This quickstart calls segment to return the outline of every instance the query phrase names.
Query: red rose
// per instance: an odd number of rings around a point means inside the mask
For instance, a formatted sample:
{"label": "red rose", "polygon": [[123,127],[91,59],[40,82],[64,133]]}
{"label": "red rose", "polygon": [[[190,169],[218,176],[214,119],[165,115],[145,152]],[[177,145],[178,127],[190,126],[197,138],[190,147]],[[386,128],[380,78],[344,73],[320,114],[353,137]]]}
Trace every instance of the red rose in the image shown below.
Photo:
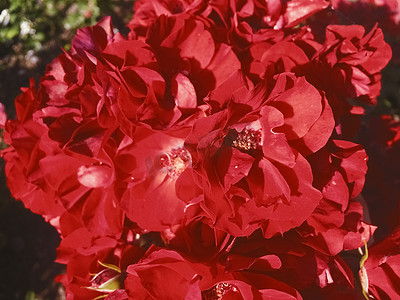
{"label": "red rose", "polygon": [[[206,216],[214,226],[236,236],[248,235],[258,228],[262,228],[266,237],[286,231],[301,224],[312,212],[320,200],[320,192],[312,187],[312,174],[308,163],[296,149],[291,147],[290,141],[300,140],[306,137],[313,125],[321,117],[323,98],[320,93],[302,78],[296,78],[290,74],[278,76],[273,85],[267,87],[260,85],[250,92],[238,73],[227,81],[226,86],[235,86],[235,91],[226,90],[224,85],[212,92],[206,101],[213,107],[212,115],[196,121],[190,134],[186,140],[185,147],[190,151],[193,161],[193,183],[199,191],[188,193],[182,193],[182,197],[188,197],[188,212],[191,218]],[[325,138],[322,134],[329,136],[330,132],[320,133],[322,140]],[[301,105],[307,102],[307,107]]]}
{"label": "red rose", "polygon": [[[102,162],[97,160],[67,155],[59,150],[45,134],[37,142],[33,152],[24,148],[20,142],[26,142],[26,146],[35,141],[31,135],[20,138],[13,138],[8,149],[3,154],[6,161],[6,171],[9,181],[9,186],[15,198],[22,200],[26,206],[36,213],[40,213],[49,220],[54,220],[53,224],[64,234],[68,234],[68,227],[85,226],[98,235],[120,233],[122,222],[122,211],[114,205],[115,201],[115,195],[112,189],[114,175],[109,161]],[[74,225],[70,223],[63,228],[64,220],[68,216],[72,217]],[[23,151],[27,161],[21,161]],[[111,214],[105,214],[110,208],[114,212]],[[36,127],[29,125],[30,132]],[[52,153],[50,150],[49,144],[53,146]],[[20,181],[25,179],[25,183]]]}
{"label": "red rose", "polygon": [[148,29],[160,15],[164,15],[168,16],[185,12],[189,12],[193,13],[199,11],[203,9],[206,3],[202,0],[184,0],[168,1],[152,0],[148,1],[144,0],[139,0],[134,3],[134,9],[135,13],[133,18],[129,22],[128,26],[135,34],[137,38],[141,37],[145,37]]}
{"label": "red rose", "polygon": [[381,30],[376,27],[364,37],[364,29],[360,26],[355,25],[351,27],[335,25],[327,26],[325,43],[322,45],[316,41],[312,30],[306,27],[286,37],[275,40],[268,39],[252,44],[246,60],[244,66],[254,82],[258,82],[262,78],[269,77],[281,72],[287,71],[294,72],[298,76],[304,76],[317,88],[324,91],[331,106],[338,126],[337,131],[343,136],[353,137],[358,129],[359,116],[365,112],[359,108],[354,108],[347,102],[347,98],[355,98],[374,104],[380,89],[380,72],[391,58],[390,46],[384,42]]}
{"label": "red rose", "polygon": [[372,104],[376,103],[376,98],[380,90],[380,81],[381,77],[380,72],[386,65],[389,61],[391,57],[391,49],[389,45],[384,42],[382,31],[376,26],[366,35],[363,26],[355,25],[347,26],[331,25],[326,28],[326,40],[323,47],[315,54],[313,62],[316,68],[320,68],[314,74],[313,82],[320,82],[325,86],[321,89],[327,90],[330,93],[346,97],[358,98]]}
{"label": "red rose", "polygon": [[[309,55],[293,40],[284,39],[283,32],[277,32],[273,36],[282,36],[281,40],[269,41],[264,41],[251,45],[250,52],[250,58],[248,58],[249,64],[248,69],[254,81],[258,81],[262,78],[267,78],[283,72],[296,72],[297,69],[304,65],[308,64],[310,60]],[[315,46],[318,47],[319,43]]]}
{"label": "red rose", "polygon": [[323,199],[310,218],[301,226],[297,229],[301,237],[302,242],[324,254],[333,256],[344,250],[353,250],[363,245],[364,241],[368,241],[376,229],[376,226],[370,225],[363,222],[363,206],[358,202],[354,201],[350,201],[346,211],[342,212],[336,208],[335,204],[326,199]]}
{"label": "red rose", "polygon": [[214,1],[210,3],[202,0],[192,1],[183,0],[171,1],[152,0],[150,1],[136,1],[134,9],[135,13],[128,26],[134,31],[137,36],[145,36],[148,28],[154,21],[158,17],[163,14],[170,15],[185,13],[190,13],[194,15],[201,15],[209,18],[217,24],[223,24],[229,29],[233,24],[242,23],[247,23],[252,24],[255,29],[268,28],[280,29],[284,27],[294,27],[315,13],[327,7],[329,3],[323,0],[313,1],[296,0],[286,1],[276,0],[267,2],[258,0],[240,1]]}
{"label": "red rose", "polygon": [[[76,130],[70,140],[65,138],[66,133],[62,131],[63,120],[77,120],[79,115],[76,109],[57,105],[39,108],[38,103],[47,101],[44,91],[45,87],[41,86],[37,94],[32,85],[26,92],[16,99],[18,116],[18,121],[8,121],[6,131],[6,139],[10,147],[2,153],[6,161],[6,173],[8,177],[8,183],[15,198],[22,200],[26,206],[36,213],[40,213],[58,229],[66,234],[70,230],[60,228],[60,222],[67,216],[73,216],[74,224],[68,227],[86,226],[101,236],[103,233],[116,234],[121,230],[122,220],[122,211],[114,205],[115,201],[115,196],[112,189],[114,175],[113,164],[106,150],[100,147],[104,131],[95,126],[95,122],[89,122]],[[66,141],[69,149],[61,149],[59,143],[62,139]],[[104,210],[111,208],[115,211],[110,215],[105,215]],[[112,147],[109,140],[103,147]],[[94,135],[88,137],[88,131]],[[50,137],[56,137],[56,142]],[[47,125],[51,123],[50,130]]]}
{"label": "red rose", "polygon": [[119,295],[121,299],[125,299],[123,291],[124,286],[123,282],[126,275],[125,271],[128,265],[137,262],[145,252],[140,247],[129,244],[123,240],[118,240],[108,237],[103,237],[97,238],[85,229],[80,228],[62,239],[61,243],[57,251],[57,262],[67,264],[66,274],[58,276],[57,280],[64,284],[67,299],[84,299],[93,298],[104,295],[108,295],[109,299],[115,299],[114,296]]}
{"label": "red rose", "polygon": [[184,109],[183,113],[191,113],[196,106],[203,103],[202,100],[209,92],[219,85],[234,72],[240,69],[240,61],[230,46],[226,43],[224,38],[221,42],[212,32],[213,27],[209,28],[209,25],[203,19],[187,14],[180,14],[180,15],[168,17],[164,16],[157,18],[147,34],[146,41],[154,50],[160,65],[160,72],[163,76],[167,85],[166,95],[162,101],[161,107],[172,107],[175,105]]}
{"label": "red rose", "polygon": [[[240,238],[236,239],[230,250],[230,256],[235,257],[261,257],[266,254],[270,257],[275,257],[277,262],[281,262],[279,268],[266,268],[264,263],[263,273],[274,278],[279,280],[297,290],[306,299],[335,299],[333,295],[347,294],[355,296],[353,291],[354,287],[352,270],[340,256],[326,255],[304,244],[300,240],[296,240],[293,235],[294,231],[290,231],[282,237],[275,237],[268,239],[262,238],[261,232],[256,232],[248,238]],[[257,263],[248,269],[257,271]]]}
{"label": "red rose", "polygon": [[116,162],[120,181],[127,183],[121,196],[121,205],[130,219],[146,230],[161,231],[179,224],[182,220],[187,203],[179,197],[176,190],[181,181],[185,180],[186,174],[192,166],[192,159],[190,153],[184,148],[184,141],[191,128],[190,123],[174,130],[158,131],[145,127],[137,127],[131,139],[126,138],[117,153]]}
{"label": "red rose", "polygon": [[348,250],[357,248],[363,244],[363,239],[368,240],[376,228],[363,222],[363,207],[359,202],[355,201],[363,186],[367,169],[367,157],[364,149],[359,145],[346,141],[332,140],[322,149],[318,152],[308,157],[307,157],[313,169],[314,178],[314,184],[318,189],[322,191],[323,198],[313,213],[298,231],[303,238],[305,243],[324,253],[331,255],[335,255],[344,249]]}
{"label": "red rose", "polygon": [[[48,106],[64,106],[75,109],[68,114],[64,112],[53,119],[46,121],[50,128],[51,137],[62,143],[66,143],[72,134],[90,123],[90,130],[94,130],[93,125],[106,137],[114,132],[118,127],[126,135],[131,135],[138,122],[146,123],[157,129],[167,128],[196,110],[197,104],[195,90],[189,79],[182,73],[178,72],[169,78],[163,72],[161,59],[161,71],[158,55],[149,45],[141,41],[123,38],[120,34],[112,35],[112,25],[104,19],[100,24],[81,30],[72,43],[72,51],[62,55],[49,66],[45,77],[41,82],[44,100]],[[70,129],[69,133],[60,129],[67,124]],[[221,49],[220,56],[225,57],[226,49]]]}
{"label": "red rose", "polygon": [[256,271],[251,271],[252,266],[264,266],[268,269],[280,268],[279,259],[273,255],[257,258],[231,257],[231,266],[227,268],[217,262],[216,266],[211,262],[201,263],[192,261],[171,250],[151,248],[139,263],[129,266],[127,270],[128,276],[125,282],[125,288],[129,296],[136,299],[146,299],[150,297],[161,299],[184,299],[188,298],[199,299],[219,299],[235,297],[235,299],[275,298],[280,297],[287,299],[302,299],[297,291],[285,284]]}
{"label": "red rose", "polygon": [[5,141],[9,146],[7,149],[3,150],[1,154],[6,163],[5,168],[8,186],[13,196],[17,199],[22,201],[26,207],[36,213],[41,214],[49,221],[53,221],[54,225],[57,225],[57,219],[65,210],[61,203],[54,200],[55,193],[56,191],[50,188],[44,179],[39,164],[41,160],[57,151],[57,145],[47,137],[47,128],[42,124],[32,121],[32,115],[34,110],[38,105],[38,100],[33,80],[28,88],[24,88],[22,94],[15,99],[16,104],[17,120],[9,120],[6,124],[4,134]]}

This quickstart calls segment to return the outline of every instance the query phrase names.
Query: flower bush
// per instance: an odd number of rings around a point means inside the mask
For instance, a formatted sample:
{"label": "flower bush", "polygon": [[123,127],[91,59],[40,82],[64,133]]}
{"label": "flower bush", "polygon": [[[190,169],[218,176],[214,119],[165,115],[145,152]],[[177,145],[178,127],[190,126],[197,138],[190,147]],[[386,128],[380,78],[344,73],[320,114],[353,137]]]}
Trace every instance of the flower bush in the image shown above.
{"label": "flower bush", "polygon": [[[377,25],[367,32],[361,25],[329,24],[322,35],[313,26],[331,5],[325,0],[257,1],[147,1],[136,1],[128,37],[115,32],[108,17],[93,26],[78,30],[70,48],[50,63],[36,90],[34,81],[15,101],[17,118],[5,122],[4,141],[10,146],[2,152],[8,184],[13,196],[34,212],[41,215],[57,229],[61,237],[57,261],[67,266],[67,272],[57,278],[65,285],[66,299],[327,299],[367,297],[374,299],[394,299],[400,295],[394,285],[398,280],[398,234],[394,233],[380,244],[372,247],[367,258],[367,244],[376,229],[374,222],[364,218],[365,201],[361,195],[368,169],[368,141],[358,144],[354,139],[366,107],[376,104],[381,85],[381,71],[391,59],[391,49]],[[346,251],[360,249],[360,266],[355,268],[342,258]],[[398,144],[398,126],[393,125],[383,148]],[[399,223],[391,224],[390,230],[395,230]]]}

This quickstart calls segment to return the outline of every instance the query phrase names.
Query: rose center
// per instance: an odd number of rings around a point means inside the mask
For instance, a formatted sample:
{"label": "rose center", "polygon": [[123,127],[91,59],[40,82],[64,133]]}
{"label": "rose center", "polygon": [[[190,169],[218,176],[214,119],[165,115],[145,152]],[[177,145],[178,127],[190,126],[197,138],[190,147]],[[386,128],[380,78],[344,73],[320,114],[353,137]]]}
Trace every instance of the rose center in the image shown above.
{"label": "rose center", "polygon": [[256,130],[249,128],[251,129],[244,129],[240,132],[238,132],[236,137],[232,142],[232,146],[242,151],[256,150],[258,148],[262,145],[262,135],[260,130]]}
{"label": "rose center", "polygon": [[202,300],[220,300],[223,296],[229,292],[238,292],[238,290],[236,286],[228,283],[222,282],[216,285],[210,289],[202,292]]}
{"label": "rose center", "polygon": [[182,147],[178,148],[175,148],[170,151],[171,152],[165,153],[161,156],[160,161],[162,167],[167,169],[168,175],[169,176],[174,179],[178,177],[191,163],[191,158],[190,154],[187,150]]}

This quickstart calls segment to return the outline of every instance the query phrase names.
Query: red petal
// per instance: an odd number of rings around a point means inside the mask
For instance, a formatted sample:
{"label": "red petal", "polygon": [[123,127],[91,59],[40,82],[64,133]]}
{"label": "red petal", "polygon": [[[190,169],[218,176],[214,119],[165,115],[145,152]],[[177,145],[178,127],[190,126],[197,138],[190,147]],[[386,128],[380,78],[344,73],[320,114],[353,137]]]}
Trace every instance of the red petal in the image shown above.
{"label": "red petal", "polygon": [[104,165],[96,165],[82,166],[77,170],[77,174],[79,182],[83,185],[90,188],[107,187],[110,183],[112,176],[112,171],[109,166],[102,164]]}
{"label": "red petal", "polygon": [[295,83],[294,87],[288,90],[272,101],[269,104],[279,109],[284,115],[285,119],[285,123],[282,127],[281,131],[283,131],[289,139],[294,139],[302,137],[308,133],[311,127],[321,115],[322,111],[322,97],[316,88],[310,84],[303,78],[299,78]]}
{"label": "red petal", "polygon": [[171,93],[175,98],[175,102],[178,107],[182,109],[187,109],[196,108],[197,104],[197,98],[195,89],[189,78],[182,74],[183,73],[179,73],[171,79]]}

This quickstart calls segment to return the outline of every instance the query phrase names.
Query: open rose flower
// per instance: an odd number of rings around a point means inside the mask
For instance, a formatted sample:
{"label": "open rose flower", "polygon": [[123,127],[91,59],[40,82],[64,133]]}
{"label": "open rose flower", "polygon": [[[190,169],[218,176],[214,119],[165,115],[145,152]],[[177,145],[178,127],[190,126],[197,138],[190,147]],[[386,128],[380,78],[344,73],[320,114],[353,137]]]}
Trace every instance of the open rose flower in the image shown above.
{"label": "open rose flower", "polygon": [[[6,139],[10,147],[2,154],[7,162],[6,167],[10,186],[14,197],[21,200],[33,211],[41,214],[64,234],[79,226],[86,226],[98,234],[117,234],[122,228],[122,211],[115,205],[116,201],[113,186],[115,176],[113,168],[112,155],[115,139],[108,139],[115,128],[101,127],[95,112],[98,99],[95,95],[89,80],[85,75],[94,66],[88,57],[102,51],[109,40],[111,35],[106,19],[96,26],[81,31],[73,42],[71,53],[62,55],[51,64],[36,91],[33,82],[16,101],[18,119],[9,121],[6,126]],[[110,208],[114,211],[111,215],[103,213]],[[87,40],[83,51],[82,36]],[[69,224],[61,230],[60,223]],[[80,100],[87,97],[87,102]]]}
{"label": "open rose flower", "polygon": [[[373,28],[378,23],[380,28],[382,29],[393,50],[393,57],[392,62],[397,65],[400,61],[400,56],[399,54],[400,44],[396,37],[400,31],[400,6],[398,0],[363,0],[355,2],[348,0],[332,0],[332,6],[337,13],[329,17],[325,15],[318,19],[330,20],[330,24],[337,24],[342,17],[350,19],[355,23],[363,26],[368,29]],[[362,14],[358,13],[361,11],[363,12]],[[319,25],[314,24],[315,27]]]}
{"label": "open rose flower", "polygon": [[382,31],[375,26],[369,33],[365,34],[365,30],[362,26],[356,25],[346,26],[332,25],[327,27],[326,32],[326,39],[323,47],[315,54],[313,62],[316,69],[313,73],[314,77],[312,82],[319,82],[323,85],[320,87],[330,93],[340,96],[358,98],[368,103],[375,104],[381,86],[380,81],[381,77],[380,72],[386,65],[389,61],[391,57],[391,49],[389,45],[384,42]]}
{"label": "open rose flower", "polygon": [[47,137],[47,128],[42,124],[37,123],[32,120],[32,115],[35,109],[38,105],[37,93],[34,86],[34,82],[32,80],[29,88],[22,89],[23,93],[16,98],[16,102],[17,120],[9,120],[6,124],[4,134],[5,141],[9,146],[6,150],[2,151],[2,156],[6,162],[5,171],[9,188],[13,196],[17,199],[23,201],[24,205],[34,212],[42,215],[49,221],[53,220],[57,223],[57,219],[66,209],[58,202],[54,200],[56,191],[49,188],[41,173],[39,163],[43,159],[57,151],[57,145]]}
{"label": "open rose flower", "polygon": [[[49,100],[45,103],[50,106],[75,108],[74,114],[65,114],[49,123],[51,137],[65,143],[70,138],[66,132],[57,132],[66,122],[71,129],[70,133],[83,127],[90,122],[96,121],[98,127],[103,130],[105,138],[118,128],[128,136],[133,132],[136,122],[156,122],[157,126],[166,126],[178,118],[179,110],[164,110],[157,101],[164,97],[165,83],[161,75],[157,72],[158,64],[154,54],[148,45],[143,42],[135,40],[128,40],[119,35],[114,35],[112,26],[109,19],[105,19],[96,25],[80,31],[72,42],[72,52],[63,54],[50,65],[42,84]],[[61,134],[67,135],[63,141],[59,135]]]}
{"label": "open rose flower", "polygon": [[[73,228],[84,226],[100,235],[107,234],[117,234],[121,230],[122,222],[122,211],[114,205],[115,197],[113,190],[114,175],[112,162],[104,151],[96,158],[70,155],[59,149],[58,144],[48,137],[46,127],[29,119],[21,124],[7,123],[7,141],[10,147],[2,154],[7,163],[6,170],[9,180],[9,185],[14,197],[24,202],[24,205],[34,212],[41,214],[65,235]],[[112,208],[113,214],[107,214],[103,212]],[[62,228],[60,223],[69,224]],[[63,222],[67,218],[69,222]]]}
{"label": "open rose flower", "polygon": [[192,159],[190,153],[184,148],[184,140],[191,130],[191,126],[183,126],[175,130],[158,131],[145,127],[137,127],[132,139],[127,139],[119,149],[116,159],[117,166],[120,176],[119,180],[126,182],[126,187],[121,196],[121,205],[129,218],[145,230],[161,231],[179,224],[182,220],[187,203],[177,195],[177,187],[185,181],[185,177],[192,165]]}
{"label": "open rose flower", "polygon": [[[276,81],[270,86],[259,85],[253,90],[249,90],[246,82],[240,73],[234,75],[223,85],[211,93],[206,101],[211,105],[213,113],[209,116],[198,120],[194,123],[192,131],[185,141],[185,147],[191,152],[193,169],[192,178],[194,188],[190,191],[180,190],[181,197],[191,201],[187,208],[189,218],[207,217],[214,226],[237,236],[249,235],[258,228],[262,228],[266,237],[281,233],[299,225],[310,215],[321,199],[321,193],[311,185],[313,180],[310,166],[303,156],[289,142],[304,139],[320,117],[323,110],[324,97],[311,85],[302,78],[297,78],[290,74],[283,74],[276,77]],[[321,140],[327,139],[331,132],[320,132]],[[228,91],[224,86],[234,86],[236,90]],[[332,128],[332,119],[326,122]]]}
{"label": "open rose flower", "polygon": [[[38,93],[32,83],[30,88],[25,89],[23,94],[16,99],[18,119],[9,121],[6,125],[6,141],[10,146],[2,154],[7,163],[6,168],[10,188],[14,197],[20,200],[35,213],[40,213],[60,231],[66,235],[71,228],[84,226],[100,235],[105,234],[117,234],[121,230],[122,222],[122,212],[115,204],[115,195],[113,189],[115,175],[113,169],[113,164],[110,152],[113,146],[113,140],[104,141],[104,146],[100,147],[104,137],[105,130],[99,128],[93,120],[75,131],[64,149],[60,148],[60,141],[65,138],[66,133],[59,130],[61,122],[71,118],[78,117],[77,109],[65,107],[54,106],[41,108],[39,104],[48,100],[45,86],[40,86]],[[65,218],[69,218],[68,226],[61,230],[60,224]],[[113,209],[113,214],[105,214],[106,209]],[[48,124],[54,125],[53,131],[49,129]],[[89,131],[94,136],[88,136]]]}
{"label": "open rose flower", "polygon": [[[362,26],[355,25],[351,26],[330,25],[326,28],[325,41],[322,45],[316,40],[311,29],[306,27],[290,36],[273,41],[266,39],[258,43],[254,43],[250,48],[247,69],[253,81],[285,71],[293,72],[300,76],[305,76],[309,82],[325,92],[330,105],[333,110],[337,124],[342,122],[341,118],[347,114],[357,115],[365,111],[352,110],[353,106],[347,102],[347,98],[356,98],[370,104],[376,104],[376,97],[379,93],[381,85],[381,78],[380,71],[384,68],[391,58],[391,48],[383,39],[382,31],[375,26],[367,35]],[[355,124],[348,124],[349,128]]]}
{"label": "open rose flower", "polygon": [[[118,34],[113,35],[113,29],[109,19],[104,19],[96,25],[81,30],[71,43],[72,51],[61,55],[50,65],[42,82],[44,102],[50,107],[57,107],[60,114],[47,122],[50,129],[50,137],[64,144],[71,139],[70,135],[78,131],[85,135],[100,135],[106,138],[118,129],[128,136],[132,135],[138,123],[145,123],[156,129],[166,129],[183,120],[192,114],[196,113],[198,104],[196,91],[201,88],[191,83],[184,68],[170,73],[171,65],[164,65],[169,60],[174,63],[169,54],[164,54],[155,47],[139,40],[125,38]],[[228,47],[221,46],[220,51],[205,54],[207,63],[201,67],[207,68],[204,72],[226,76],[231,70],[236,71],[240,66],[236,57]],[[186,59],[185,53],[192,55],[187,45],[192,44],[201,28],[197,27],[192,36],[172,44],[170,48],[177,48],[181,44],[182,53],[175,57],[178,61]],[[211,49],[215,45],[209,34],[205,31],[202,45],[207,44]],[[83,132],[87,126],[90,131],[99,130],[100,134]],[[63,124],[68,124],[69,132],[62,131]],[[177,26],[183,27],[184,20],[178,19]],[[162,39],[162,36],[158,37],[156,32],[153,39]],[[192,60],[196,63],[198,57],[194,56]],[[222,59],[228,60],[220,66]],[[64,112],[70,107],[70,113]]]}
{"label": "open rose flower", "polygon": [[160,299],[170,297],[177,299],[231,299],[231,298],[247,300],[258,298],[267,298],[302,299],[300,295],[296,290],[281,282],[258,272],[257,268],[263,265],[265,269],[275,269],[280,267],[280,262],[277,256],[271,255],[257,258],[236,256],[230,259],[230,267],[219,261],[205,263],[193,261],[174,251],[154,247],[150,249],[138,263],[130,265],[127,269],[128,276],[125,282],[125,289],[128,295],[137,299],[144,299],[153,298]]}
{"label": "open rose flower", "polygon": [[295,240],[299,240],[322,253],[329,255],[335,255],[344,250],[353,250],[364,245],[364,241],[368,241],[376,229],[376,226],[368,224],[363,221],[363,207],[358,201],[350,201],[346,211],[342,212],[335,207],[329,200],[323,199],[312,215],[305,224],[296,229],[299,236],[295,237]]}

